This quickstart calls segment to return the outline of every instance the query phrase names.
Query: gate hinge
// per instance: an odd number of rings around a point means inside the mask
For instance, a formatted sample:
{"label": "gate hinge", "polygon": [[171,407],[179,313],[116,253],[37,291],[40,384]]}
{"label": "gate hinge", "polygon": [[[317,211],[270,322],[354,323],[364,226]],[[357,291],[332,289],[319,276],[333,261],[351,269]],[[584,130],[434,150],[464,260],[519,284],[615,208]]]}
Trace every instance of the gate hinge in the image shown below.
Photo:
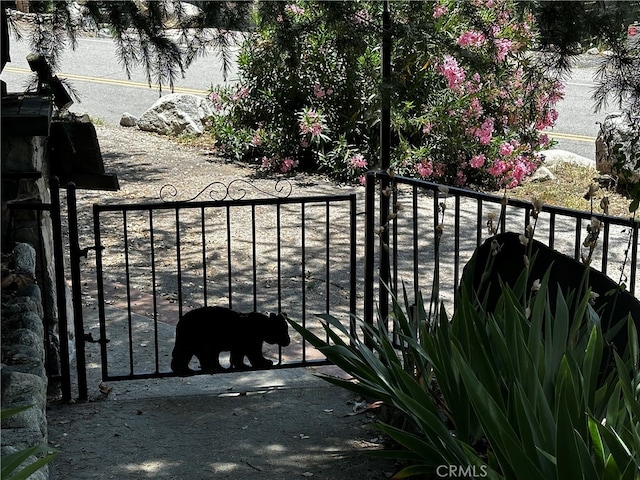
{"label": "gate hinge", "polygon": [[100,339],[94,339],[91,333],[86,333],[83,335],[83,339],[85,342],[92,343],[106,344],[110,342],[110,340],[108,339],[98,338]]}
{"label": "gate hinge", "polygon": [[90,250],[97,250],[95,251],[99,250],[97,249],[104,250],[105,247],[101,246],[93,246],[89,247],[86,247],[81,249],[80,248],[78,252],[79,256],[81,256],[85,258],[87,258],[88,252]]}

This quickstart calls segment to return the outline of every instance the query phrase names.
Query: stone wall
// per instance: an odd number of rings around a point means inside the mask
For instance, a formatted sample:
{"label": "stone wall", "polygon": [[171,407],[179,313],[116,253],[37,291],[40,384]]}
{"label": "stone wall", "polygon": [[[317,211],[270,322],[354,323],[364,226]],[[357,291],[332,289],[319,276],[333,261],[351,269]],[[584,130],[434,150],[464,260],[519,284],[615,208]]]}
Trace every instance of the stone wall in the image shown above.
{"label": "stone wall", "polygon": [[[1,377],[2,409],[32,405],[33,407],[17,414],[2,421],[2,455],[37,445],[46,445],[48,440],[46,412],[47,396],[47,376],[45,368],[45,324],[41,291],[36,282],[36,252],[30,245],[22,243],[15,247],[8,260],[8,274],[3,279],[1,322],[2,345],[1,350]],[[48,469],[45,467],[29,478],[35,480],[48,478]]]}
{"label": "stone wall", "polygon": [[[60,353],[58,337],[58,317],[53,228],[49,212],[43,204],[50,204],[48,152],[48,125],[46,115],[33,125],[23,119],[21,128],[15,128],[15,118],[6,119],[4,114],[11,115],[13,110],[5,108],[3,100],[2,146],[1,150],[2,166],[2,240],[1,383],[2,409],[32,405],[29,409],[3,420],[1,442],[3,455],[35,445],[47,445],[46,403],[49,394],[59,394],[59,381],[48,381],[60,374]],[[48,479],[48,471],[45,467],[29,479]],[[10,208],[11,203],[29,203],[28,209]],[[73,311],[67,306],[67,314],[70,319]],[[66,295],[65,303],[69,306],[70,296]],[[53,385],[57,389],[48,391]]]}

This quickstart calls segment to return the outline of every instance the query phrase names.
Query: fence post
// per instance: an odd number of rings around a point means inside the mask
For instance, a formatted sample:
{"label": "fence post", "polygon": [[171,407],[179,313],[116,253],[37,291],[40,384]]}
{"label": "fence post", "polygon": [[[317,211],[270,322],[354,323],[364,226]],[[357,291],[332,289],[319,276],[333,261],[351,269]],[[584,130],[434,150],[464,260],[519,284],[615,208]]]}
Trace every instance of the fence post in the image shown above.
{"label": "fence post", "polygon": [[366,175],[365,208],[365,256],[364,261],[365,265],[364,280],[364,305],[363,316],[366,323],[372,325],[374,314],[374,293],[373,289],[374,281],[374,269],[375,247],[374,239],[375,221],[375,193],[376,175],[374,171],[369,171]]}
{"label": "fence post", "polygon": [[384,3],[382,33],[381,77],[381,112],[380,135],[380,169],[387,170],[390,165],[390,148],[391,126],[390,80],[391,78],[391,23],[387,0]]}
{"label": "fence post", "polygon": [[52,177],[49,184],[50,188],[51,201],[50,214],[52,224],[54,256],[55,260],[55,276],[58,319],[58,332],[60,344],[61,394],[62,392],[62,401],[67,402],[71,401],[71,388],[68,335],[68,314],[66,300],[66,290],[65,286],[66,282],[64,268],[63,243],[61,215],[60,200],[60,185],[57,177]]}
{"label": "fence post", "polygon": [[85,339],[84,324],[82,304],[82,297],[80,269],[80,258],[82,254],[79,244],[77,211],[76,194],[76,185],[70,182],[67,186],[68,220],[69,236],[70,258],[70,265],[72,285],[72,299],[74,314],[74,321],[78,384],[79,399],[83,401],[88,399],[87,379],[85,349]]}

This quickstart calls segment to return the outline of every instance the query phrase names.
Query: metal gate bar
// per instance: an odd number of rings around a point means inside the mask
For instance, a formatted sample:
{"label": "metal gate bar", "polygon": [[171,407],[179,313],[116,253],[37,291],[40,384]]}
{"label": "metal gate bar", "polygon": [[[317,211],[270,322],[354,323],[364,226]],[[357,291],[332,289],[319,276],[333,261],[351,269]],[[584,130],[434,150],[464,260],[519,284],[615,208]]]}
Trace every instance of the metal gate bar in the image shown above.
{"label": "metal gate bar", "polygon": [[[388,293],[382,285],[375,289],[375,263],[377,259],[378,278],[391,278],[396,289],[400,280],[413,285],[413,301],[421,291],[432,306],[434,315],[443,300],[451,313],[454,298],[464,266],[477,246],[490,236],[486,226],[488,213],[495,215],[494,224],[495,231],[523,231],[532,221],[533,205],[529,202],[454,187],[450,187],[412,178],[390,175],[386,172],[368,172],[366,186],[366,207],[367,211],[365,269],[365,320],[373,323],[374,306],[377,301],[380,314],[384,319],[388,314]],[[602,214],[545,205],[538,221],[536,239],[563,253],[580,260],[582,239],[586,234],[586,227],[594,216],[603,223],[599,239],[599,258],[595,257],[590,265],[622,283],[637,298],[640,292],[638,275],[640,222],[631,218],[627,219]],[[384,221],[387,217],[384,192],[390,185],[393,189],[393,205],[409,197],[411,208],[391,213],[391,222]],[[380,232],[380,243],[376,251],[374,244],[375,232]],[[444,212],[439,204],[449,202]],[[611,265],[615,262],[618,268],[612,273]],[[376,210],[377,196],[382,209]],[[388,234],[392,239],[391,245],[387,247]],[[448,213],[452,203],[454,212]]]}

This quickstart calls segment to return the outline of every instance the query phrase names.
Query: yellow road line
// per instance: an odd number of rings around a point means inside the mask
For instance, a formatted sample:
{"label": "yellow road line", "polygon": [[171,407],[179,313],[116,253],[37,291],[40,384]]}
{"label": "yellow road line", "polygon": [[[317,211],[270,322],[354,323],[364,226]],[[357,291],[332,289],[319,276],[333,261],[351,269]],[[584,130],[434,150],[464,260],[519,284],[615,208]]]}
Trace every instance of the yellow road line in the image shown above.
{"label": "yellow road line", "polygon": [[557,132],[548,131],[544,131],[541,133],[545,133],[551,137],[559,139],[570,140],[593,143],[596,139],[596,137],[581,135],[561,133]]}
{"label": "yellow road line", "polygon": [[[150,85],[144,82],[138,82],[127,80],[122,80],[62,73],[58,73],[60,77],[72,80],[82,81],[135,88],[151,88],[158,89],[160,85],[154,84]],[[591,136],[571,134],[549,131],[543,131],[548,135],[553,138],[559,139],[593,143],[597,139]],[[205,90],[180,87],[175,87],[173,92],[180,93],[189,93],[199,95],[204,95],[209,93]],[[8,66],[4,70],[9,72],[29,74],[31,71],[27,69]],[[168,90],[167,86],[163,87]]]}
{"label": "yellow road line", "polygon": [[[159,85],[127,80],[112,79],[97,77],[72,74],[62,73],[58,73],[59,77],[66,79],[86,82],[121,86],[135,88],[158,89]],[[177,93],[188,93],[200,95],[209,93],[205,90],[181,87],[174,87],[173,91]],[[4,71],[27,74],[31,73],[31,71],[27,69],[7,66]],[[162,89],[169,90],[169,87],[165,85]]]}

